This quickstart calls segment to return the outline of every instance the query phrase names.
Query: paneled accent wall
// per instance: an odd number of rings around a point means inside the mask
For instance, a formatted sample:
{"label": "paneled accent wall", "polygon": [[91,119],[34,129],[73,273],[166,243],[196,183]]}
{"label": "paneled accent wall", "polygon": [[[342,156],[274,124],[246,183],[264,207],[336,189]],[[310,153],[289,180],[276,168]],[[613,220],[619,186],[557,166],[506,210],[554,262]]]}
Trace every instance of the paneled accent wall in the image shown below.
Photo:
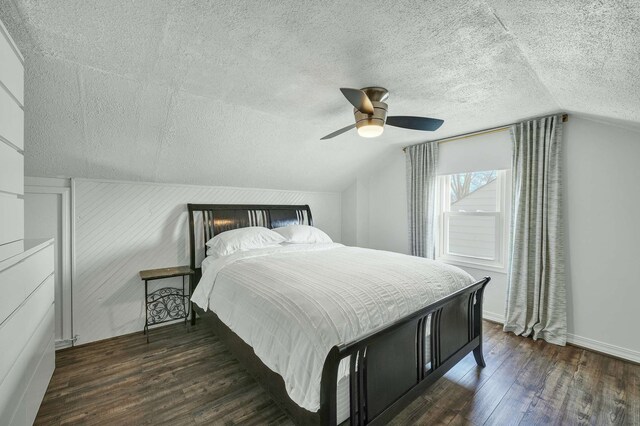
{"label": "paneled accent wall", "polygon": [[0,261],[20,252],[23,246],[18,242],[24,238],[23,208],[24,180],[24,158],[23,154],[24,140],[24,129],[23,94],[24,74],[23,59],[1,22],[0,24]]}
{"label": "paneled accent wall", "polygon": [[[325,193],[175,185],[163,184],[129,183],[87,180],[72,180],[75,228],[73,295],[73,328],[80,344],[142,330],[144,322],[144,287],[138,276],[139,270],[188,264],[188,228],[186,203],[310,204],[315,225],[324,230],[338,243],[341,239],[341,193]],[[164,281],[153,285],[177,284],[177,281]]]}

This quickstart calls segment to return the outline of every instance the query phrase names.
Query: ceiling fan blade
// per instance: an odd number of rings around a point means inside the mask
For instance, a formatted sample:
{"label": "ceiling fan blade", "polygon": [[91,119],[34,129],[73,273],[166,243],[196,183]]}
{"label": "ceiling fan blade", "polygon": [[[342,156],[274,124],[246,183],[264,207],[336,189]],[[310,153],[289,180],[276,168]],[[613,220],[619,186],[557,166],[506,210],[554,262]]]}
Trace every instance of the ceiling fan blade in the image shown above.
{"label": "ceiling fan blade", "polygon": [[343,94],[352,105],[362,113],[370,114],[374,114],[374,109],[373,105],[368,97],[364,91],[356,89],[346,88],[339,88]]}
{"label": "ceiling fan blade", "polygon": [[435,131],[443,124],[444,120],[425,117],[407,116],[391,116],[386,118],[386,124],[392,126],[416,130],[429,131]]}
{"label": "ceiling fan blade", "polygon": [[321,140],[327,140],[346,132],[351,129],[355,128],[356,124],[352,124],[348,126],[347,126],[327,135],[321,138]]}

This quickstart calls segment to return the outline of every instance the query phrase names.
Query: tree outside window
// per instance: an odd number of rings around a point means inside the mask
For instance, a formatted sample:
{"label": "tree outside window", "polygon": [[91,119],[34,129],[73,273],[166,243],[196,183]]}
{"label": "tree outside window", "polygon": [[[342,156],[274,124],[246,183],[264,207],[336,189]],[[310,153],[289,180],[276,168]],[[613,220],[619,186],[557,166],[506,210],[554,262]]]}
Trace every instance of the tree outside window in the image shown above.
{"label": "tree outside window", "polygon": [[451,186],[451,203],[454,203],[467,196],[496,179],[496,170],[484,171],[478,172],[462,173],[451,175],[450,188]]}

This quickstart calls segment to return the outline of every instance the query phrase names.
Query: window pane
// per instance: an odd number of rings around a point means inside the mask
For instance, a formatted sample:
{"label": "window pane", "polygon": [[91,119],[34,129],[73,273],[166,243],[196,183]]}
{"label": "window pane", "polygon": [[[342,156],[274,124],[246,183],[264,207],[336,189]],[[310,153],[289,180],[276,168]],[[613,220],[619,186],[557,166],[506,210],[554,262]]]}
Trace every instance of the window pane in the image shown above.
{"label": "window pane", "polygon": [[466,256],[494,260],[496,252],[496,216],[456,215],[450,215],[448,222],[448,254],[453,255]]}
{"label": "window pane", "polygon": [[450,176],[450,211],[461,212],[459,211],[474,212],[480,211],[487,212],[497,212],[498,198],[497,171],[489,171],[475,172],[456,174]]}

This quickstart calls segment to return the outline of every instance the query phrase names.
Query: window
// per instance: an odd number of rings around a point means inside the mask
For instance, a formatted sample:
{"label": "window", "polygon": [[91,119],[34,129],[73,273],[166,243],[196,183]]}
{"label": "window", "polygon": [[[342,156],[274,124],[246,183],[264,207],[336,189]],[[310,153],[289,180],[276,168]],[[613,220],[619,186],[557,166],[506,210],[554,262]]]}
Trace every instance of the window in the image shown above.
{"label": "window", "polygon": [[509,193],[508,188],[510,182],[508,170],[488,170],[443,175],[438,177],[438,190],[439,211],[438,220],[439,234],[437,251],[439,260],[462,265],[502,271],[505,269],[508,228]]}

